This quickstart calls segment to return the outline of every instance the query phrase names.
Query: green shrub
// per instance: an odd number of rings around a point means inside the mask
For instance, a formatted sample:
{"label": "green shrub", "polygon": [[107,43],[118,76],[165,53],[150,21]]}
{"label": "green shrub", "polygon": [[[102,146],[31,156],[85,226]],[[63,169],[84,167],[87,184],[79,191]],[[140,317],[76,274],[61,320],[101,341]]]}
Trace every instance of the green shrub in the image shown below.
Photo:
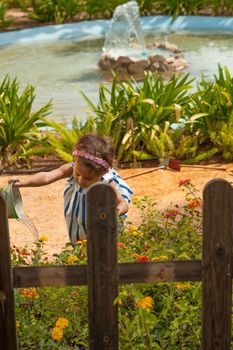
{"label": "green shrub", "polygon": [[22,156],[25,150],[32,147],[34,145],[43,143],[43,137],[38,127],[42,125],[42,117],[46,116],[50,113],[52,106],[51,101],[36,111],[32,112],[32,105],[35,98],[34,87],[28,86],[23,90],[21,94],[19,92],[19,84],[16,79],[12,80],[7,76],[0,85],[0,161],[2,166],[13,164],[17,161],[18,157]]}
{"label": "green shrub", "polygon": [[205,6],[206,1],[204,0],[158,0],[157,3],[158,6],[160,11],[168,15],[175,16],[175,17],[179,15],[197,15],[199,10]]}
{"label": "green shrub", "polygon": [[7,4],[6,4],[2,2],[0,2],[0,28],[4,28],[8,26],[10,23],[10,21],[6,19]]}
{"label": "green shrub", "polygon": [[70,1],[64,0],[31,0],[33,12],[30,16],[34,19],[43,22],[51,21],[57,24],[66,22],[71,21],[74,16],[83,8],[79,6],[79,1],[75,0],[68,0]]}

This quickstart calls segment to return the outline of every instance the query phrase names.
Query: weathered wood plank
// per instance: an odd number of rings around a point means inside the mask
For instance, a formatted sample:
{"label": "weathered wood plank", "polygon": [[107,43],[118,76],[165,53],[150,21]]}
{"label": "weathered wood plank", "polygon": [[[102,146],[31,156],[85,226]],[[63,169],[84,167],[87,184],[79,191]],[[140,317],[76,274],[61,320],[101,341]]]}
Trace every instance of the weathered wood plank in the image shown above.
{"label": "weathered wood plank", "polygon": [[232,269],[233,225],[233,190],[231,185],[227,181],[220,179],[209,181],[204,190],[203,197],[204,201],[203,212],[203,284],[202,289],[203,293],[202,308],[202,350],[231,350],[231,316],[232,294]]}
{"label": "weathered wood plank", "polygon": [[[119,283],[123,284],[132,283],[146,283],[161,282],[196,281],[201,281],[202,276],[201,269],[201,260],[188,260],[185,261],[148,262],[144,264],[134,263],[124,263],[118,265],[119,273]],[[77,285],[87,285],[87,265],[80,265],[62,266],[37,266],[17,267],[13,268],[13,282],[14,288],[42,287],[55,286],[63,286],[68,285],[72,286]]]}
{"label": "weathered wood plank", "polygon": [[6,201],[0,192],[0,349],[9,350],[17,350],[16,322],[15,313],[12,272],[11,268],[10,245],[9,235],[8,220]]}
{"label": "weathered wood plank", "polygon": [[44,287],[68,286],[81,285],[87,285],[87,265],[59,265],[61,266],[56,265],[54,266],[33,266],[17,267],[13,268],[13,282],[14,288]]}
{"label": "weathered wood plank", "polygon": [[[123,284],[132,283],[146,283],[161,282],[196,281],[201,281],[202,276],[201,269],[201,260],[188,260],[185,261],[148,262],[144,264],[134,263],[126,263],[118,265],[119,273],[119,283]],[[17,267],[13,268],[13,282],[14,288],[42,287],[55,286],[63,286],[68,285],[72,286],[77,285],[87,285],[87,265],[80,265],[62,266],[37,266]]]}
{"label": "weathered wood plank", "polygon": [[161,262],[135,263],[129,263],[119,264],[119,283],[144,283],[163,282],[200,281],[202,276],[201,271],[201,260],[187,260],[185,261],[171,261]]}
{"label": "weathered wood plank", "polygon": [[88,269],[88,297],[89,319],[89,350],[118,350],[118,307],[117,302],[114,306],[114,301],[118,294],[118,275],[117,252],[117,225],[116,202],[116,193],[110,185],[102,184],[96,184],[90,188],[87,194],[87,230],[88,234],[87,241]]}

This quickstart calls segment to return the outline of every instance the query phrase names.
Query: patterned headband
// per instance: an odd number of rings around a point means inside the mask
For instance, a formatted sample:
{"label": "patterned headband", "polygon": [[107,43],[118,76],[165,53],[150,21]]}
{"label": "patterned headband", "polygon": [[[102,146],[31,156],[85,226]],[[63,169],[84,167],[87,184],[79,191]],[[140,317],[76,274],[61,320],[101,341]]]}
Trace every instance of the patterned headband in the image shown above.
{"label": "patterned headband", "polygon": [[90,160],[94,163],[101,166],[106,170],[108,171],[110,168],[110,166],[108,162],[101,158],[95,156],[86,151],[82,151],[76,150],[72,152],[73,157],[81,157],[85,159]]}

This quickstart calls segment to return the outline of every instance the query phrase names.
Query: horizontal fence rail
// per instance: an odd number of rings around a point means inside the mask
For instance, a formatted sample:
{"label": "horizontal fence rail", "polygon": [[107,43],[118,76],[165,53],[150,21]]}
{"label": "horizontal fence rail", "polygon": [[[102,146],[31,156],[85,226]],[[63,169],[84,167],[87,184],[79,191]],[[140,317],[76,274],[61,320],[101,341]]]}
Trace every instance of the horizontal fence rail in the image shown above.
{"label": "horizontal fence rail", "polygon": [[[201,281],[202,277],[202,269],[200,260],[184,261],[149,262],[140,264],[136,263],[122,263],[118,265],[119,273],[119,284],[140,283],[167,282],[190,281]],[[87,265],[72,266],[40,266],[18,267],[13,267],[13,288],[20,288],[58,286],[74,286],[87,285]]]}
{"label": "horizontal fence rail", "polygon": [[231,350],[231,318],[232,296],[233,258],[233,190],[231,184],[221,179],[216,179],[209,182],[205,187],[203,194],[203,249],[202,260],[176,261],[117,264],[117,239],[116,196],[114,191],[109,185],[99,184],[92,186],[87,193],[87,228],[88,234],[87,245],[88,265],[76,265],[11,267],[8,219],[5,200],[0,193],[0,349],[9,350],[18,350],[15,319],[13,288],[74,286],[88,285],[89,337],[89,350],[119,350],[118,321],[118,304],[113,302],[118,295],[118,284],[131,283],[146,283],[192,281],[202,281],[202,350]]}

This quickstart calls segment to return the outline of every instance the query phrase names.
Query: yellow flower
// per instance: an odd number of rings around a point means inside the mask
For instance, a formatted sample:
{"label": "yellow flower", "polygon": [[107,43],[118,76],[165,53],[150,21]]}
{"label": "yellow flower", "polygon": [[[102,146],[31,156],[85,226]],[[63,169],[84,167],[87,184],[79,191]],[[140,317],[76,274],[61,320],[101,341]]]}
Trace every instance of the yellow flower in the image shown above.
{"label": "yellow flower", "polygon": [[168,260],[168,256],[163,255],[159,257],[161,258],[159,259],[164,260]]}
{"label": "yellow flower", "polygon": [[142,299],[137,302],[137,307],[144,309],[148,311],[153,307],[154,303],[154,302],[152,298],[153,297],[148,296]]}
{"label": "yellow flower", "polygon": [[118,305],[122,305],[123,301],[122,303],[122,299],[118,299]]}
{"label": "yellow flower", "polygon": [[143,237],[144,235],[144,233],[140,231],[136,231],[138,232],[134,234],[139,237]]}
{"label": "yellow flower", "polygon": [[20,323],[17,319],[16,321],[16,328],[18,329],[20,325]]}
{"label": "yellow flower", "polygon": [[180,284],[176,284],[176,288],[180,290],[186,290],[190,289],[190,284],[188,283],[178,283]]}
{"label": "yellow flower", "polygon": [[59,327],[54,327],[52,331],[52,337],[54,340],[58,340],[62,339],[63,335],[63,329]]}
{"label": "yellow flower", "polygon": [[76,256],[72,255],[70,255],[67,259],[67,264],[74,264],[77,260],[78,262],[78,258]]}
{"label": "yellow flower", "polygon": [[144,233],[139,231],[135,231],[137,230],[133,231],[130,231],[130,234],[135,236],[138,237],[143,237]]}
{"label": "yellow flower", "polygon": [[87,241],[85,238],[84,240],[80,240],[76,241],[76,245],[81,245],[82,246],[86,245]]}
{"label": "yellow flower", "polygon": [[134,253],[130,256],[133,258],[137,259],[140,255],[136,253]]}
{"label": "yellow flower", "polygon": [[39,237],[39,241],[43,242],[44,241],[48,241],[48,236],[47,235],[43,235]]}
{"label": "yellow flower", "polygon": [[63,317],[59,318],[58,318],[55,325],[57,326],[55,327],[59,327],[63,329],[67,327],[68,327],[69,321],[65,318],[61,318]]}
{"label": "yellow flower", "polygon": [[130,232],[137,231],[138,227],[137,229],[137,226],[133,225],[131,225],[130,224],[129,229]]}
{"label": "yellow flower", "polygon": [[158,257],[154,257],[150,259],[152,260],[150,261],[155,262],[160,260],[160,258]]}
{"label": "yellow flower", "polygon": [[151,261],[155,261],[153,262],[164,260],[162,261],[167,260],[168,260],[168,256],[163,255],[165,256],[163,256],[162,254],[161,256],[155,257],[152,258]]}

